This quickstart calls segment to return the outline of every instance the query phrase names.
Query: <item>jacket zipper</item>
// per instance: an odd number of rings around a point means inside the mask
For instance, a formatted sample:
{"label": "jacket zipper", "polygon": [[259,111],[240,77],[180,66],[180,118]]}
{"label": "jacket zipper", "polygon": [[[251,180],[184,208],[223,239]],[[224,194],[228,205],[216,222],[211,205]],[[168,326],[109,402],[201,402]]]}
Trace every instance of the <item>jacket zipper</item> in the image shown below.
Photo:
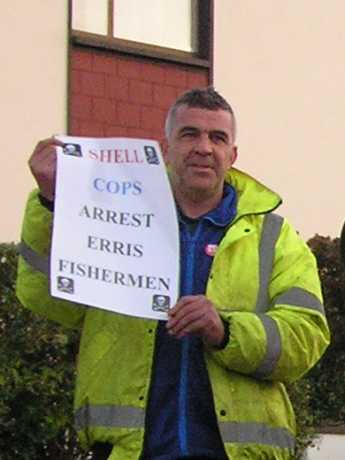
{"label": "jacket zipper", "polygon": [[[179,413],[178,422],[178,428],[180,449],[182,455],[188,455],[188,449],[187,440],[188,436],[187,429],[187,403],[188,381],[189,355],[190,341],[189,337],[182,338],[181,351],[180,381],[179,386],[179,392],[178,409]],[[184,290],[183,295],[193,295],[195,262],[195,245],[199,237],[201,230],[201,223],[200,221],[192,237],[188,238],[187,249],[187,253],[184,259],[185,261],[185,271]]]}

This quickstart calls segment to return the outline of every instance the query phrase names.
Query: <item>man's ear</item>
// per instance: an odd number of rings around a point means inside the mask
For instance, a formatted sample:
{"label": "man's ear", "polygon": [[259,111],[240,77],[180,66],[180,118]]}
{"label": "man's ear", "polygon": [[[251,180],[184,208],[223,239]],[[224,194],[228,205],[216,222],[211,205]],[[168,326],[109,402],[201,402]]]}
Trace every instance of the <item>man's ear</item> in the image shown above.
{"label": "man's ear", "polygon": [[236,160],[237,160],[238,154],[238,149],[237,145],[233,145],[231,151],[230,157],[231,167]]}
{"label": "man's ear", "polygon": [[168,161],[168,148],[169,146],[168,141],[165,137],[161,139],[160,139],[159,143],[161,148],[163,158],[166,164]]}

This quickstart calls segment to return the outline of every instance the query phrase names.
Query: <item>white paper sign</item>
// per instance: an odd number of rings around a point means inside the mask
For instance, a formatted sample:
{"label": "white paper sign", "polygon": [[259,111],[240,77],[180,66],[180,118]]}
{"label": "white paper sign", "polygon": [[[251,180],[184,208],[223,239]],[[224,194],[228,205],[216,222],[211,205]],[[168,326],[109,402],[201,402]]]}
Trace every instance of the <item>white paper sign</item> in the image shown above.
{"label": "white paper sign", "polygon": [[178,296],[179,264],[179,242],[176,210],[168,178],[160,152],[159,144],[155,141],[123,138],[100,139],[69,137],[59,137],[65,144],[64,149],[59,147],[51,261],[51,294],[56,297],[129,315],[158,319],[167,319],[167,310],[175,304]]}

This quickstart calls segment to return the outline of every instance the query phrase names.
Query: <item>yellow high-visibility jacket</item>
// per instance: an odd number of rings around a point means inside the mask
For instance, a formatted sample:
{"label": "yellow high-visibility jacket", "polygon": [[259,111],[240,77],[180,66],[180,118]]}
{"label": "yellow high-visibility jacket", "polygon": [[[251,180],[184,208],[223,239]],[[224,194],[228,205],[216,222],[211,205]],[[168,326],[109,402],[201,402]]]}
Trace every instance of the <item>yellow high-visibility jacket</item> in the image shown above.
{"label": "yellow high-visibility jacket", "polygon": [[[297,380],[318,361],[329,343],[329,331],[322,304],[322,296],[315,260],[309,249],[286,220],[273,213],[281,201],[279,196],[246,174],[232,167],[226,178],[236,189],[238,196],[238,211],[215,255],[208,282],[206,295],[217,307],[221,316],[230,326],[230,341],[223,350],[204,349],[221,436],[230,460],[290,459],[294,448],[295,418],[284,384]],[[115,446],[109,459],[128,460],[139,459],[144,437],[145,409],[149,390],[157,322],[118,314],[54,298],[49,295],[49,258],[52,215],[38,200],[38,192],[34,190],[29,199],[24,220],[17,286],[17,295],[25,307],[70,327],[80,327],[82,332],[78,363],[75,399],[75,421],[82,444],[89,445],[97,441],[111,443]]]}

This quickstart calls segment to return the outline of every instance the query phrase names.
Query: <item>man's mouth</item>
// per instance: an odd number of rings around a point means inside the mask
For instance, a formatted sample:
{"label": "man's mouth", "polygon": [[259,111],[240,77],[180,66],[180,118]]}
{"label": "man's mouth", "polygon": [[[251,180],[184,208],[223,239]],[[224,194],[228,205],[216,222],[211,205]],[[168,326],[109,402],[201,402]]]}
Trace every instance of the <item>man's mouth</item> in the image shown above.
{"label": "man's mouth", "polygon": [[208,164],[200,163],[188,163],[187,166],[194,168],[203,170],[214,169],[212,165]]}

